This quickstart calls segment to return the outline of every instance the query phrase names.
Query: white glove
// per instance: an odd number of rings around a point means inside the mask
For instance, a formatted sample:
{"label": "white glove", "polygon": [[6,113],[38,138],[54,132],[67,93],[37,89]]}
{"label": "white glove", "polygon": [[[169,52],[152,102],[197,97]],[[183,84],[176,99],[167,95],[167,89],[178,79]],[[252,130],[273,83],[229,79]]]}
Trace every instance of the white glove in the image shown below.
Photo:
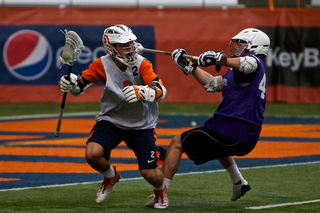
{"label": "white glove", "polygon": [[224,61],[223,58],[226,55],[222,52],[218,52],[208,51],[204,53],[202,53],[199,57],[198,62],[201,67],[206,67],[211,65],[215,65],[216,63],[216,61]]}
{"label": "white glove", "polygon": [[137,54],[141,55],[145,52],[144,51],[143,52],[144,48],[141,43],[136,43],[136,50]]}
{"label": "white glove", "polygon": [[155,100],[156,92],[151,88],[147,86],[128,86],[123,89],[123,93],[127,102],[132,103],[139,101],[143,101],[152,102]]}
{"label": "white glove", "polygon": [[82,93],[84,92],[80,93],[80,88],[77,84],[77,82],[78,76],[72,73],[70,75],[70,80],[68,80],[66,79],[67,75],[62,76],[60,79],[59,83],[60,87],[60,91],[63,92],[68,92],[75,96],[78,96],[84,94]]}

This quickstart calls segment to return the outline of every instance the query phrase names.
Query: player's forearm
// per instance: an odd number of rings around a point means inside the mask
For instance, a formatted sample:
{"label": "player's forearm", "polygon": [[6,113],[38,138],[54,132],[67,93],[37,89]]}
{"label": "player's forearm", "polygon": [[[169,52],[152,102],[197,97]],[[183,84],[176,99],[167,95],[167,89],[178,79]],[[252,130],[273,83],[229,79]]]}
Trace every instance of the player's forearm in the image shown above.
{"label": "player's forearm", "polygon": [[199,83],[203,86],[207,83],[211,75],[212,74],[210,74],[207,72],[198,67],[192,72],[193,75]]}
{"label": "player's forearm", "polygon": [[230,67],[236,70],[239,70],[240,66],[240,62],[239,58],[227,58],[227,61],[225,62],[218,61],[217,60],[216,65],[223,66],[225,66]]}

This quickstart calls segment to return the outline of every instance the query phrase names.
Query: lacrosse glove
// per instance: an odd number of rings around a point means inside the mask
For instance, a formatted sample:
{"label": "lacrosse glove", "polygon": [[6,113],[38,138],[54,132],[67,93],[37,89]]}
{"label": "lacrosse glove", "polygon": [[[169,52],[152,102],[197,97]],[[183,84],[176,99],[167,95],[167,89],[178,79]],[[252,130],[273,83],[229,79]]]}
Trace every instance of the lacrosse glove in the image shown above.
{"label": "lacrosse glove", "polygon": [[216,52],[210,51],[206,51],[208,52],[203,53],[199,56],[198,63],[201,67],[206,67],[212,65],[216,65],[216,61],[226,61],[226,55],[221,51]]}
{"label": "lacrosse glove", "polygon": [[140,43],[136,43],[136,50],[137,54],[142,55],[144,52],[144,48],[142,44]]}
{"label": "lacrosse glove", "polygon": [[77,79],[78,79],[77,75],[76,75],[72,73],[70,75],[70,80],[67,80],[67,75],[62,76],[60,79],[59,83],[60,87],[60,91],[63,92],[68,92],[73,95],[75,96],[79,96],[83,94],[83,92],[80,92],[80,88],[77,83]]}
{"label": "lacrosse glove", "polygon": [[143,101],[152,102],[155,100],[156,95],[156,91],[153,89],[147,86],[128,86],[123,89],[123,93],[127,102],[132,103],[139,101]]}
{"label": "lacrosse glove", "polygon": [[192,64],[193,65],[189,66],[190,60],[186,58],[183,58],[182,56],[188,53],[183,49],[177,49],[173,51],[171,55],[173,59],[175,64],[183,71],[185,75],[191,74],[196,68],[198,65],[198,63],[197,62]]}

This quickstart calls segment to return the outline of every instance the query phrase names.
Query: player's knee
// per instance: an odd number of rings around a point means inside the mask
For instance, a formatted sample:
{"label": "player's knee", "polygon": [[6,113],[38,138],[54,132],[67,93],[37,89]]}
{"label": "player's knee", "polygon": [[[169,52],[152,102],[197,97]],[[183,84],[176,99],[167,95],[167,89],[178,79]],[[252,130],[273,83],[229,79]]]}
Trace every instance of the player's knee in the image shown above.
{"label": "player's knee", "polygon": [[99,160],[102,156],[103,158],[104,151],[102,147],[98,144],[88,144],[86,148],[85,157],[87,161],[87,162],[91,162]]}
{"label": "player's knee", "polygon": [[174,136],[170,143],[169,148],[174,149],[180,150],[182,153],[183,151],[181,143],[181,135],[177,135],[175,136]]}
{"label": "player's knee", "polygon": [[143,178],[150,183],[151,183],[155,180],[157,175],[156,174],[156,170],[154,169],[142,169],[144,170],[140,170],[140,172]]}

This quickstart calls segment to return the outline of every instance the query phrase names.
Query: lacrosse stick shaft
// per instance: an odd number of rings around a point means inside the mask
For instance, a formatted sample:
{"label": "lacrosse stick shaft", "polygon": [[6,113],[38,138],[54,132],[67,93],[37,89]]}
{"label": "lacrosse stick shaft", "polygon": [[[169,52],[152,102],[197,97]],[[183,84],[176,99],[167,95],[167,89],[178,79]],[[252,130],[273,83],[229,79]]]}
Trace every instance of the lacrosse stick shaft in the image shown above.
{"label": "lacrosse stick shaft", "polygon": [[[145,48],[144,47],[143,52],[155,53],[156,54],[170,55],[173,53],[165,51],[151,49]],[[186,55],[185,54],[181,56],[184,58],[186,58],[191,59],[195,61],[198,61],[199,57],[196,56]],[[219,71],[221,70],[221,66],[217,65],[216,66],[216,71],[220,72]],[[223,57],[222,60],[223,61],[225,62],[227,60],[226,57]],[[208,63],[210,63],[209,61]]]}
{"label": "lacrosse stick shaft", "polygon": [[[59,137],[60,133],[60,129],[62,120],[63,114],[64,109],[67,95],[67,92],[64,92],[62,100],[61,105],[58,121],[56,130],[55,135],[55,137]],[[69,65],[66,80],[70,80],[71,70],[72,72],[72,66]]]}
{"label": "lacrosse stick shaft", "polygon": [[[151,49],[145,48],[142,50],[145,52],[153,53],[157,54],[170,55],[173,53],[165,51]],[[198,57],[189,55],[182,55],[183,58],[186,58],[191,59],[197,61],[198,59]]]}

